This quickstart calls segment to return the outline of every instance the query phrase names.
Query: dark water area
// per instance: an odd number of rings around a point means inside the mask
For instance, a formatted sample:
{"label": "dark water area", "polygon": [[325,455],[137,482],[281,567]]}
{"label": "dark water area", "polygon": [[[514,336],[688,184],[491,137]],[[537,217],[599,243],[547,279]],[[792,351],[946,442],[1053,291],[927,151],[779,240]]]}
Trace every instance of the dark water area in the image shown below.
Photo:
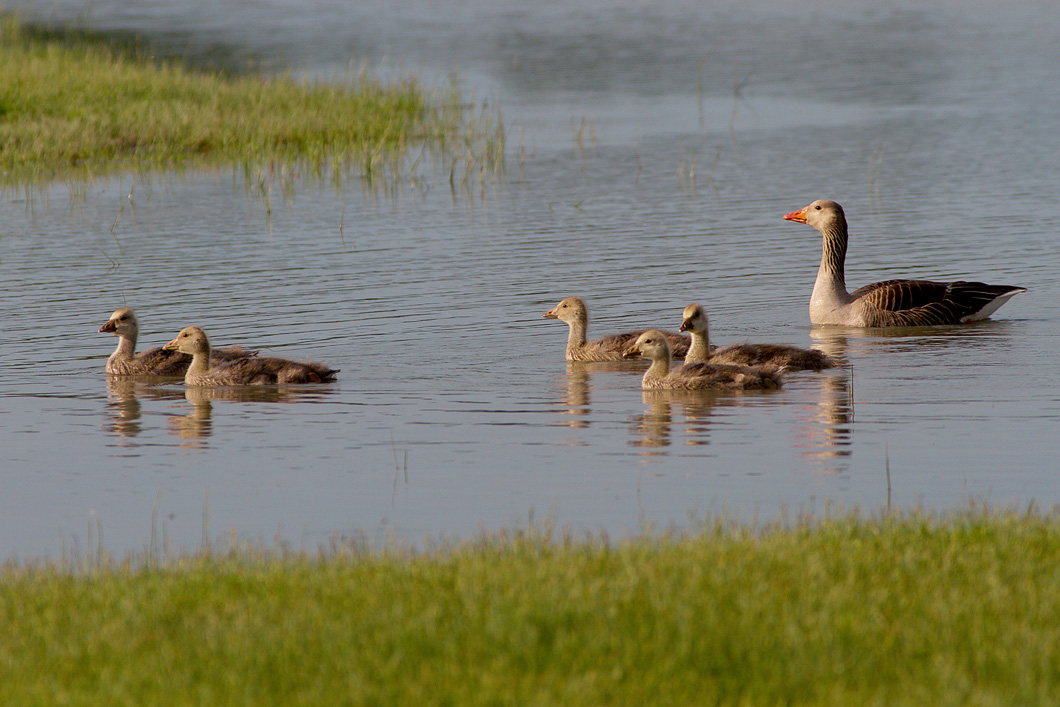
{"label": "dark water area", "polygon": [[[455,73],[468,97],[501,109],[507,129],[508,173],[483,184],[450,186],[448,173],[427,168],[382,190],[353,179],[337,185],[296,177],[248,183],[241,170],[132,176],[1,194],[0,283],[9,314],[0,334],[0,557],[59,556],[98,542],[117,554],[144,549],[154,531],[177,551],[237,536],[309,549],[346,535],[413,542],[547,520],[574,530],[622,535],[720,513],[744,520],[832,508],[952,510],[976,503],[1049,508],[1058,502],[1060,308],[1057,177],[1060,172],[1060,17],[1045,2],[889,3],[540,3],[433,3],[7,3],[32,20],[141,37],[157,50],[207,65],[266,67],[329,79],[366,64],[380,76],[413,75],[440,87]],[[790,375],[781,391],[762,394],[647,394],[639,389],[640,364],[568,364],[562,359],[567,327],[540,315],[570,293],[589,301],[592,335],[649,326],[676,328],[686,303],[706,306],[715,342],[775,341],[819,348],[846,361],[843,369]],[[821,253],[818,233],[780,216],[824,196],[844,204],[852,230],[846,278],[851,287],[891,277],[980,280],[1029,288],[988,321],[967,326],[885,332],[810,327],[806,308]],[[247,392],[108,380],[102,368],[116,341],[96,329],[125,301],[141,314],[141,348],[163,344],[186,324],[201,324],[216,342],[245,344],[273,355],[322,360],[343,371],[336,385]]]}

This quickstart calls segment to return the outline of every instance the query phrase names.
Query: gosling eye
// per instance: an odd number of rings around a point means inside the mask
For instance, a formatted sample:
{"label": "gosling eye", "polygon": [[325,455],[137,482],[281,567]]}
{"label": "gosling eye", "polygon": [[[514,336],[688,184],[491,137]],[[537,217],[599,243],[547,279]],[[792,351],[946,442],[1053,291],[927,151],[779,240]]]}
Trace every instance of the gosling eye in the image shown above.
{"label": "gosling eye", "polygon": [[820,210],[823,208],[819,205],[816,205],[815,208],[815,210]]}

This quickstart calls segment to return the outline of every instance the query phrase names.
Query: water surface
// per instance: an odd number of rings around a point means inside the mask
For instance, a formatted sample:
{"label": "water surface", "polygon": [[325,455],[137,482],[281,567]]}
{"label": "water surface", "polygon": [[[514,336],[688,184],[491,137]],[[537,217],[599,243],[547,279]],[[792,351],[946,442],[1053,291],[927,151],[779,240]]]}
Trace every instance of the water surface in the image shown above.
{"label": "water surface", "polygon": [[[208,64],[266,65],[327,77],[365,59],[385,72],[417,74],[441,82],[455,70],[469,95],[501,106],[509,131],[508,175],[494,182],[450,187],[448,173],[429,170],[382,190],[350,179],[338,186],[299,178],[247,185],[240,170],[156,176],[126,175],[91,183],[3,193],[0,282],[9,314],[0,334],[0,557],[55,556],[99,542],[114,553],[143,549],[154,531],[177,550],[238,536],[310,548],[346,535],[418,541],[549,519],[563,527],[621,535],[716,513],[749,520],[829,507],[953,509],[974,502],[1050,506],[1060,501],[1057,468],[1060,379],[1052,354],[1060,344],[1056,178],[1060,160],[1059,21],[1046,3],[775,3],[700,8],[698,3],[388,3],[381,10],[329,2],[167,4],[136,2],[20,4],[23,13],[137,34]],[[764,395],[643,394],[639,365],[574,365],[563,362],[564,326],[540,315],[569,293],[588,299],[595,333],[651,326],[677,327],[683,305],[699,300],[711,315],[714,341],[776,341],[821,348],[849,364],[840,370],[792,375],[782,390]],[[851,287],[888,277],[968,278],[1029,287],[989,321],[972,326],[891,332],[811,328],[805,311],[821,251],[817,232],[780,217],[821,196],[842,202],[853,230],[846,272]],[[203,325],[217,344],[239,343],[277,355],[322,360],[343,371],[336,385],[241,393],[107,380],[102,367],[116,340],[95,330],[125,301],[139,310],[143,346],[161,345],[190,322]]]}

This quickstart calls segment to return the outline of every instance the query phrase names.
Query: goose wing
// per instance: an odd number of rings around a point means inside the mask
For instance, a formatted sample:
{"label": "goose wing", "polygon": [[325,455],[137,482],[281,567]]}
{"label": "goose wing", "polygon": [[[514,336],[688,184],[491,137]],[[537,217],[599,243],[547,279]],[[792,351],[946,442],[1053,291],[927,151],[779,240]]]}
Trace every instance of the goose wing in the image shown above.
{"label": "goose wing", "polygon": [[633,331],[631,332],[624,332],[605,336],[588,343],[611,350],[623,351],[635,344],[642,331]]}
{"label": "goose wing", "polygon": [[252,349],[246,349],[239,345],[221,348],[213,348],[211,353],[212,359],[219,361],[226,361],[258,356],[258,350]]}
{"label": "goose wing", "polygon": [[[608,335],[596,340],[592,344],[611,350],[623,352],[635,344],[638,338],[645,331],[634,331]],[[690,345],[690,337],[682,334],[667,331],[662,333],[666,336],[672,355],[675,359],[683,358],[686,354]]]}
{"label": "goose wing", "polygon": [[686,386],[679,383],[674,387],[746,389],[778,388],[781,384],[780,376],[775,369],[764,367],[753,367],[729,364],[693,363],[679,368],[670,375],[676,381],[687,381]]}
{"label": "goose wing", "polygon": [[875,326],[922,326],[944,324],[954,324],[988,315],[1010,296],[1025,289],[1016,287],[990,285],[979,282],[958,281],[949,283],[921,280],[890,280],[867,285],[851,293],[851,297],[859,306],[876,314]]}
{"label": "goose wing", "polygon": [[212,379],[219,381],[223,384],[236,385],[266,385],[275,384],[279,381],[277,374],[273,367],[269,365],[270,358],[245,357],[218,362],[212,366],[208,375]]}
{"label": "goose wing", "polygon": [[285,361],[286,365],[277,370],[277,376],[280,383],[322,383],[334,381],[339,370],[330,368],[322,363]]}
{"label": "goose wing", "polygon": [[[275,357],[255,357],[237,360],[225,366],[225,371],[230,366],[237,366],[243,371],[248,372],[253,371],[265,382],[285,384],[332,382],[338,372],[321,363],[311,362],[301,362]],[[272,378],[267,382],[265,378]]]}
{"label": "goose wing", "polygon": [[129,367],[132,372],[163,376],[184,376],[192,359],[190,355],[173,350],[165,350],[160,347],[156,347],[141,352],[134,358]]}
{"label": "goose wing", "polygon": [[915,309],[933,304],[944,300],[949,284],[945,283],[923,280],[896,279],[869,284],[851,293],[851,298],[862,301],[864,305],[881,311],[897,312]]}
{"label": "goose wing", "polygon": [[837,362],[823,352],[813,349],[805,349],[791,345],[768,343],[745,343],[743,344],[732,344],[718,349],[711,354],[710,362],[750,366],[771,366],[789,371],[800,370],[820,370],[837,366]]}

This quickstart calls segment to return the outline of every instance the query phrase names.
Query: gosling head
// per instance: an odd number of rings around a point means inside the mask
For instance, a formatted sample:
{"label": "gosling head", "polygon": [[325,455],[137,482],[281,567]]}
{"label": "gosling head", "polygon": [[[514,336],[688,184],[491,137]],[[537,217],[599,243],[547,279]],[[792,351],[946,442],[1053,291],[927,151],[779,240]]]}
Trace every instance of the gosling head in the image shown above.
{"label": "gosling head", "polygon": [[692,303],[685,307],[682,314],[683,319],[679,329],[682,332],[699,332],[706,331],[708,326],[708,318],[702,306],[696,303]]}
{"label": "gosling head", "polygon": [[130,338],[135,339],[138,334],[138,321],[133,309],[128,307],[124,307],[115,311],[108,320],[97,330],[101,333],[112,333],[120,337]]}
{"label": "gosling head", "polygon": [[668,340],[662,332],[655,330],[648,330],[641,334],[633,345],[628,348],[623,354],[623,358],[633,358],[640,357],[652,360],[669,359],[670,351]]}
{"label": "gosling head", "polygon": [[544,318],[557,319],[569,323],[576,321],[587,321],[588,317],[586,304],[580,297],[572,296],[563,299],[554,307],[542,315]]}
{"label": "gosling head", "polygon": [[163,346],[163,350],[173,350],[193,355],[210,352],[210,343],[204,331],[200,328],[196,326],[188,326],[181,330],[174,339]]}

